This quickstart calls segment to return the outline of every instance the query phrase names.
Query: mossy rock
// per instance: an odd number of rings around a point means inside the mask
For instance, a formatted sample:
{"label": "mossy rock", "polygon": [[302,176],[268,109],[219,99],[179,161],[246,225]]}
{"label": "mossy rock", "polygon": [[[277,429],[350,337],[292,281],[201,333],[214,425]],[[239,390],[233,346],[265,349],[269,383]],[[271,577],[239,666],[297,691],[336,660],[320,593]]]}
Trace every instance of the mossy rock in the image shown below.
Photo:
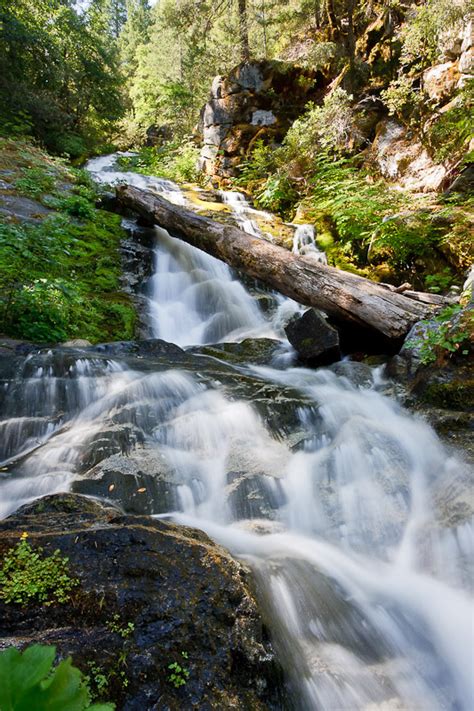
{"label": "mossy rock", "polygon": [[[33,642],[56,645],[60,658],[72,655],[75,665],[88,675],[94,667],[107,681],[104,697],[116,703],[119,709],[140,709],[144,711],[160,708],[178,711],[185,709],[254,709],[260,711],[284,708],[281,676],[249,585],[248,572],[201,531],[144,516],[126,516],[117,509],[77,495],[60,494],[46,497],[24,507],[0,523],[0,559],[27,531],[29,545],[42,547],[47,555],[58,549],[67,558],[70,571],[80,580],[69,602],[46,606],[35,602],[24,606],[0,600],[0,646],[12,645],[23,648]],[[190,670],[185,684],[178,689],[169,681],[169,664],[175,662]]]}

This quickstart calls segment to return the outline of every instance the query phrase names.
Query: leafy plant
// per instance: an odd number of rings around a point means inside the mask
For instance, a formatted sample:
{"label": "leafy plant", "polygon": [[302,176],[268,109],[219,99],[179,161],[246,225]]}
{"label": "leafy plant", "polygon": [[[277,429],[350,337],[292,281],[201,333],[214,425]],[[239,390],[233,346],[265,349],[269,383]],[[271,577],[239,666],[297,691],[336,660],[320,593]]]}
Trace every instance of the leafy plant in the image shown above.
{"label": "leafy plant", "polygon": [[[459,157],[466,149],[472,136],[474,126],[473,119],[474,97],[474,79],[470,79],[456,97],[451,107],[435,117],[429,128],[427,137],[431,148],[437,161],[451,160],[455,157]],[[470,158],[471,162],[473,158],[471,154]],[[466,161],[470,160],[468,155]]]}
{"label": "leafy plant", "polygon": [[388,109],[390,115],[395,115],[409,123],[413,122],[414,118],[418,119],[420,110],[422,105],[422,98],[419,91],[414,88],[413,83],[413,78],[406,74],[400,74],[397,78],[392,81],[387,88],[381,92],[381,97]]}
{"label": "leafy plant", "polygon": [[421,322],[419,334],[407,341],[406,345],[410,350],[415,350],[420,361],[424,365],[429,365],[445,357],[451,357],[455,354],[468,355],[470,351],[469,346],[469,339],[474,329],[474,312],[467,310],[463,312],[460,305],[453,305],[445,309],[433,319]]}
{"label": "leafy plant", "polygon": [[447,290],[451,286],[453,282],[453,278],[451,273],[450,273],[449,269],[446,269],[442,272],[434,274],[430,274],[425,277],[425,285],[428,291],[434,293],[441,293]]}
{"label": "leafy plant", "polygon": [[33,198],[37,198],[46,193],[53,191],[55,186],[55,176],[40,166],[22,169],[22,177],[18,178],[14,183],[14,188],[22,195]]}
{"label": "leafy plant", "polygon": [[119,634],[123,639],[128,638],[133,632],[135,628],[134,623],[130,621],[126,622],[122,622],[119,614],[114,614],[113,618],[106,623],[107,628],[112,632]]}
{"label": "leafy plant", "polygon": [[[168,676],[168,681],[177,689],[185,685],[188,679],[189,679],[190,673],[188,669],[177,662],[174,662],[168,665],[168,669],[171,672]],[[181,655],[185,661],[188,659],[188,653],[182,650]]]}
{"label": "leafy plant", "polygon": [[19,543],[8,551],[4,558],[3,565],[0,571],[0,597],[7,603],[20,604],[24,606],[33,601],[41,602],[47,606],[56,603],[64,603],[69,600],[71,591],[79,584],[79,580],[70,576],[68,570],[68,557],[62,557],[59,549],[49,556],[44,556],[42,547],[34,548],[27,542],[27,534],[23,533]]}
{"label": "leafy plant", "polygon": [[71,658],[61,661],[57,666],[53,665],[56,654],[55,646],[32,645],[22,653],[14,647],[9,648],[0,653],[0,710],[8,711],[114,711],[115,705],[110,703],[90,705],[90,694],[81,671],[73,666]]}

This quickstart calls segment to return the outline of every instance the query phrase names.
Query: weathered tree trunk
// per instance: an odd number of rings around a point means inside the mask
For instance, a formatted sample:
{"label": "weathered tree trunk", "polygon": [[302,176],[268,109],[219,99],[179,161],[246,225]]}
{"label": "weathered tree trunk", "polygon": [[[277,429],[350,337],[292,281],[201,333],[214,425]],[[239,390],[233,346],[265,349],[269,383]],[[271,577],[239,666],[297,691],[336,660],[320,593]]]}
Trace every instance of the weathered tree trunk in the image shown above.
{"label": "weathered tree trunk", "polygon": [[338,322],[362,327],[376,332],[389,340],[397,341],[406,335],[413,324],[433,312],[433,307],[407,297],[359,276],[324,265],[308,257],[296,255],[263,239],[252,236],[235,227],[216,222],[170,202],[148,191],[129,186],[122,186],[116,189],[119,203],[137,212],[149,224],[156,224],[168,230],[172,236],[177,237],[257,279],[302,304],[321,309]]}

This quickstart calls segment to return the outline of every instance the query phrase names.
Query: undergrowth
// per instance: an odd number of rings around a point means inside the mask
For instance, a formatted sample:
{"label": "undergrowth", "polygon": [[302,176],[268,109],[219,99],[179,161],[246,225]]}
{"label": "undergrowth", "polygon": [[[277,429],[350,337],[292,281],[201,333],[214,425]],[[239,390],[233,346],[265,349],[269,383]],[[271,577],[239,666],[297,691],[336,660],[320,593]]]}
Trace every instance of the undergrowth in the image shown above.
{"label": "undergrowth", "polygon": [[121,292],[120,241],[124,235],[119,216],[96,208],[97,190],[85,172],[66,168],[63,162],[52,160],[33,147],[20,144],[14,149],[9,141],[3,163],[10,169],[15,169],[19,177],[12,182],[13,192],[35,199],[52,211],[43,218],[31,222],[0,219],[0,332],[12,337],[40,342],[55,342],[75,338],[83,338],[93,342],[133,338],[135,314],[127,296]]}
{"label": "undergrowth", "polygon": [[197,163],[199,156],[199,148],[192,142],[169,142],[157,147],[142,147],[136,155],[119,157],[118,164],[122,169],[131,170],[145,174],[164,178],[177,182],[197,182],[202,178],[197,168]]}

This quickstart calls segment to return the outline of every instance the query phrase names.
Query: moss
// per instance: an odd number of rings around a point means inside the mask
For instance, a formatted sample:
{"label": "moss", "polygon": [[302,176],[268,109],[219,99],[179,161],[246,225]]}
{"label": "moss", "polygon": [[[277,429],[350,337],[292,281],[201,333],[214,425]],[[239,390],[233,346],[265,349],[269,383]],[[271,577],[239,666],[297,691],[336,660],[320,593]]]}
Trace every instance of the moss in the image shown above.
{"label": "moss", "polygon": [[469,380],[456,380],[449,382],[435,382],[428,385],[423,391],[421,395],[422,401],[429,405],[445,409],[462,411],[466,411],[474,407],[474,379]]}
{"label": "moss", "polygon": [[0,278],[3,288],[0,297],[0,331],[9,336],[40,342],[52,342],[81,338],[94,342],[109,340],[126,340],[134,337],[136,315],[129,297],[121,291],[121,273],[120,244],[125,235],[119,216],[96,208],[97,190],[85,173],[71,168],[24,142],[1,141],[0,166],[11,193],[21,202],[21,195],[31,196],[48,207],[33,223],[21,221],[21,209],[18,214],[20,220],[0,219]]}

